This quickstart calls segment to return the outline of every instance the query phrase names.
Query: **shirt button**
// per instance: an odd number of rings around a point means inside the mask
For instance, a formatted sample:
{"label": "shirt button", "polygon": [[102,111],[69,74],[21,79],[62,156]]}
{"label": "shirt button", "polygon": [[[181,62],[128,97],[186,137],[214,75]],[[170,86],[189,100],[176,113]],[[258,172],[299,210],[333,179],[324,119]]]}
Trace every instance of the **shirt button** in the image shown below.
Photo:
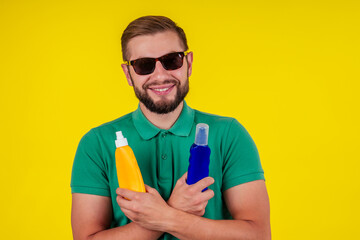
{"label": "shirt button", "polygon": [[165,154],[164,154],[160,157],[164,160],[168,159],[167,158],[167,155]]}
{"label": "shirt button", "polygon": [[163,133],[162,136],[164,139],[166,137],[166,133]]}

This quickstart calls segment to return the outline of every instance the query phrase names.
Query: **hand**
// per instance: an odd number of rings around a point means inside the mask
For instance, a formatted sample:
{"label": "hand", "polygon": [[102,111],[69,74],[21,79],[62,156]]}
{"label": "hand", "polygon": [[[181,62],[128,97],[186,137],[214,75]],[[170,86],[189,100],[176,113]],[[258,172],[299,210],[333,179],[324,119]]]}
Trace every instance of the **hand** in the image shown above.
{"label": "hand", "polygon": [[136,192],[126,189],[119,188],[115,191],[118,195],[117,198],[117,202],[123,212],[129,219],[143,227],[151,230],[164,231],[164,225],[168,222],[167,219],[170,213],[173,209],[168,206],[156,189],[150,187],[146,185],[145,186],[147,193]]}
{"label": "hand", "polygon": [[203,179],[192,185],[188,185],[186,182],[187,174],[186,172],[177,182],[168,201],[167,200],[168,205],[179,210],[199,216],[203,216],[205,212],[205,209],[209,200],[214,196],[214,192],[212,190],[208,189],[202,193],[202,190],[214,183],[214,179],[211,177],[207,177]]}

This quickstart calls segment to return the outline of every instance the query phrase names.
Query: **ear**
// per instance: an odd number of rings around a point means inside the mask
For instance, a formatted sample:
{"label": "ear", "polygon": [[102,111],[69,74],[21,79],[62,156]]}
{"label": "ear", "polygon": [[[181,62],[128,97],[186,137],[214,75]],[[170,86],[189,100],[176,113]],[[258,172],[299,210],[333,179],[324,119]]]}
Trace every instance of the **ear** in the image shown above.
{"label": "ear", "polygon": [[130,69],[128,65],[126,64],[121,64],[121,66],[125,75],[127,79],[127,81],[129,85],[129,86],[133,86],[131,79],[130,73]]}
{"label": "ear", "polygon": [[193,57],[193,52],[189,52],[186,57],[187,58],[188,68],[188,77],[190,77],[192,73],[192,69]]}

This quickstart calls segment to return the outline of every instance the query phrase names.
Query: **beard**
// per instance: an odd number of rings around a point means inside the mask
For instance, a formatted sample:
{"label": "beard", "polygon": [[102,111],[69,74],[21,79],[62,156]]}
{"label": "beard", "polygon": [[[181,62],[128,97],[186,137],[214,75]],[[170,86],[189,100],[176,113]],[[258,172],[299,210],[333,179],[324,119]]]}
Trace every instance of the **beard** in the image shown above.
{"label": "beard", "polygon": [[142,88],[143,88],[143,92],[134,85],[134,91],[136,96],[139,100],[139,101],[143,103],[147,109],[154,113],[161,114],[166,114],[171,112],[175,110],[184,99],[186,96],[189,90],[189,80],[188,77],[183,86],[181,86],[179,81],[172,80],[168,80],[164,81],[164,84],[170,83],[174,83],[175,84],[174,88],[176,88],[176,92],[175,99],[173,100],[162,100],[156,102],[156,104],[146,91],[149,86],[145,84]]}

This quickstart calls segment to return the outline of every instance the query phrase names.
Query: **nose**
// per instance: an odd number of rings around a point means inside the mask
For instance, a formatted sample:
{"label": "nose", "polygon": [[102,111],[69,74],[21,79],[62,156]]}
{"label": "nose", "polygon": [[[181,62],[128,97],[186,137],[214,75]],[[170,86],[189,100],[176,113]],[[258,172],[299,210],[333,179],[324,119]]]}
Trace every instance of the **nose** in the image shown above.
{"label": "nose", "polygon": [[160,61],[156,61],[155,69],[152,75],[152,78],[155,78],[157,80],[165,80],[169,78],[169,73],[162,65]]}

